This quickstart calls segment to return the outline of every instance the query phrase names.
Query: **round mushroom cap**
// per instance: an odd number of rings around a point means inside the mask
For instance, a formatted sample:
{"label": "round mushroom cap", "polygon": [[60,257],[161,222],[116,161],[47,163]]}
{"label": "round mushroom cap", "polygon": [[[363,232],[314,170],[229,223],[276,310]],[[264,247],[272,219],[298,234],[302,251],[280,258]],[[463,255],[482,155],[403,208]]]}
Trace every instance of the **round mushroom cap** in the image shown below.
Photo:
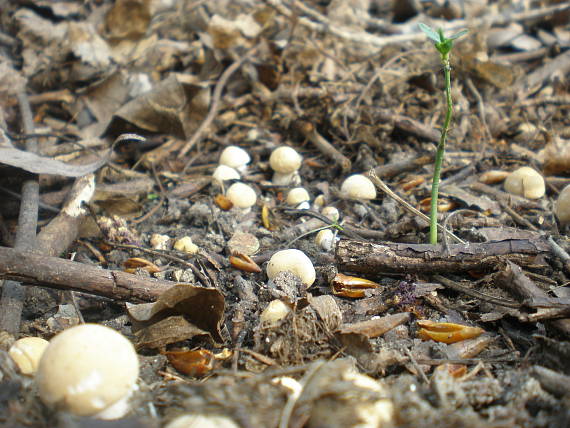
{"label": "round mushroom cap", "polygon": [[309,288],[314,282],[316,278],[316,273],[311,261],[302,251],[295,249],[288,249],[276,252],[269,261],[266,269],[269,279],[273,279],[281,272],[286,271],[290,272],[296,276]]}
{"label": "round mushroom cap", "polygon": [[213,178],[219,183],[223,183],[223,181],[230,180],[235,179],[233,180],[238,180],[241,178],[239,173],[233,168],[226,165],[220,164],[215,170],[213,174]]}
{"label": "round mushroom cap", "polygon": [[65,330],[54,337],[42,356],[36,376],[40,399],[47,405],[81,416],[97,416],[103,418],[119,418],[129,409],[126,406],[121,414],[117,414],[107,417],[99,414],[128,397],[135,388],[139,372],[139,364],[137,355],[133,346],[129,340],[113,329],[98,324],[83,324]]}
{"label": "round mushroom cap", "polygon": [[345,179],[341,186],[341,192],[342,196],[349,199],[362,200],[370,200],[376,198],[376,190],[374,184],[366,176],[359,174],[354,174]]}
{"label": "round mushroom cap", "polygon": [[282,300],[277,299],[270,302],[260,315],[260,323],[269,326],[273,326],[277,324],[287,316],[291,312],[291,308],[285,304]]}
{"label": "round mushroom cap", "polygon": [[530,167],[521,167],[509,174],[504,183],[504,187],[506,191],[512,194],[524,197],[528,199],[537,199],[545,195],[545,184],[544,179],[540,173]]}
{"label": "round mushroom cap", "polygon": [[560,223],[565,224],[570,223],[570,185],[566,185],[560,193],[557,200],[554,205],[554,212]]}
{"label": "round mushroom cap", "polygon": [[301,187],[297,187],[299,188],[294,188],[289,191],[286,201],[288,205],[296,206],[303,202],[309,201],[310,197],[306,189]]}
{"label": "round mushroom cap", "polygon": [[231,185],[226,192],[226,196],[233,204],[235,206],[242,209],[246,209],[251,207],[256,204],[257,196],[254,189],[248,185],[240,182],[238,182]]}
{"label": "round mushroom cap", "polygon": [[25,338],[18,339],[10,348],[8,352],[20,370],[22,374],[28,375],[32,375],[36,372],[42,355],[49,344],[48,340],[38,337],[23,337]]}
{"label": "round mushroom cap", "polygon": [[269,162],[272,169],[276,172],[283,174],[289,174],[294,172],[298,170],[301,166],[302,158],[293,148],[286,146],[281,146],[274,150],[270,156]]}
{"label": "round mushroom cap", "polygon": [[323,229],[317,233],[315,239],[315,243],[322,249],[326,251],[331,251],[333,246],[334,240],[334,233],[329,229]]}
{"label": "round mushroom cap", "polygon": [[233,420],[228,417],[219,415],[193,414],[185,414],[175,418],[167,424],[164,428],[240,428]]}
{"label": "round mushroom cap", "polygon": [[225,165],[232,168],[237,169],[244,167],[251,161],[249,154],[243,149],[237,146],[227,146],[222,152],[220,156],[219,163],[221,165]]}

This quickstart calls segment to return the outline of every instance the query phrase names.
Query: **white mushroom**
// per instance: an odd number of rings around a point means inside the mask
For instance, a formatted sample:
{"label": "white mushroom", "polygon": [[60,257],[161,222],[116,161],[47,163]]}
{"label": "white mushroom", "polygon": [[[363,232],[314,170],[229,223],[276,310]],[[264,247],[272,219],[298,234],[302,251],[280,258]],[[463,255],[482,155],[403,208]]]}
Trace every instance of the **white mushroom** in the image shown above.
{"label": "white mushroom", "polygon": [[[328,382],[320,378],[321,395],[314,403],[306,427],[311,428],[323,427],[334,428],[354,427],[363,428],[391,427],[395,423],[393,402],[389,397],[389,390],[381,384],[370,377],[353,371],[343,370],[339,373],[329,375],[332,379]],[[339,391],[336,385],[340,383],[351,389],[355,392],[348,395]],[[368,399],[362,399],[365,395]]]}
{"label": "white mushroom", "polygon": [[213,174],[213,177],[216,182],[222,185],[224,181],[229,180],[238,180],[241,178],[239,173],[233,168],[222,164],[217,167]]}
{"label": "white mushroom", "polygon": [[293,148],[286,146],[282,146],[273,151],[269,159],[270,165],[274,172],[274,175],[272,181],[274,185],[288,185],[295,181],[297,176],[297,172],[301,165],[302,161],[302,157]]}
{"label": "white mushroom", "polygon": [[231,185],[228,189],[226,193],[226,197],[232,202],[234,206],[245,210],[249,210],[256,203],[257,197],[254,189],[248,185],[240,182],[238,182]]}
{"label": "white mushroom", "polygon": [[167,424],[164,428],[240,428],[233,420],[228,417],[219,415],[193,414],[185,414],[175,418]]}
{"label": "white mushroom", "polygon": [[280,272],[287,271],[292,273],[300,279],[308,288],[313,284],[316,278],[316,273],[311,261],[302,251],[295,249],[288,249],[276,252],[269,261],[266,269],[269,279],[275,278]]}
{"label": "white mushroom", "polygon": [[237,146],[227,146],[222,152],[220,156],[219,163],[221,165],[225,165],[229,167],[233,168],[239,171],[243,171],[251,160],[249,154],[243,149]]}
{"label": "white mushroom", "polygon": [[554,205],[554,212],[561,224],[566,224],[570,223],[570,185],[567,185],[560,193],[557,200]]}
{"label": "white mushroom", "polygon": [[538,199],[545,195],[545,184],[543,176],[531,167],[522,167],[509,174],[504,183],[504,187],[507,192],[530,199]]}
{"label": "white mushroom", "polygon": [[169,246],[170,241],[170,237],[168,235],[164,235],[156,233],[155,233],[151,235],[150,241],[149,241],[152,248],[158,250],[167,250]]}
{"label": "white mushroom", "polygon": [[47,340],[37,337],[25,337],[16,341],[10,348],[8,352],[10,356],[14,361],[22,374],[29,375],[34,375],[37,370],[41,357],[49,344]]}
{"label": "white mushroom", "polygon": [[316,245],[322,249],[326,251],[331,251],[333,245],[334,239],[334,234],[332,230],[328,229],[323,229],[316,234],[315,241]]}
{"label": "white mushroom", "polygon": [[[297,187],[292,189],[288,192],[286,201],[288,205],[298,207],[301,203],[307,202],[306,206],[310,200],[310,197],[306,189],[301,187]],[[309,209],[309,206],[305,207]]]}
{"label": "white mushroom", "polygon": [[340,214],[337,208],[333,206],[327,206],[322,209],[321,213],[326,217],[335,222],[339,220],[340,216]]}
{"label": "white mushroom", "polygon": [[291,308],[281,300],[277,299],[270,302],[260,315],[260,324],[267,326],[273,326],[277,324],[287,316],[291,312]]}
{"label": "white mushroom", "polygon": [[185,236],[175,241],[174,246],[173,244],[174,249],[187,253],[192,255],[198,253],[199,249],[199,247],[194,243],[192,241],[191,237],[187,236]]}
{"label": "white mushroom", "polygon": [[341,194],[344,198],[358,200],[370,200],[376,198],[376,190],[374,185],[366,176],[359,174],[355,174],[345,179],[341,186]]}
{"label": "white mushroom", "polygon": [[40,399],[48,406],[73,413],[80,416],[90,416],[102,419],[114,419],[122,417],[129,411],[128,399],[135,389],[139,371],[138,357],[131,342],[115,330],[101,325],[91,324],[83,324],[63,331],[53,338],[41,358],[36,376]]}

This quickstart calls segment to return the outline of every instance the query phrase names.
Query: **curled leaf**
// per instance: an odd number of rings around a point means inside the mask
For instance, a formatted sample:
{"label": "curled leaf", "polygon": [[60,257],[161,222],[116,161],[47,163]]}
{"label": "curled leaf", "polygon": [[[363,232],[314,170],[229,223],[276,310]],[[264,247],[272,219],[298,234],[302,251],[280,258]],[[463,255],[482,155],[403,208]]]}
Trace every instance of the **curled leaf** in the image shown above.
{"label": "curled leaf", "polygon": [[257,273],[261,272],[261,268],[247,255],[239,252],[233,252],[233,254],[229,257],[229,261],[232,266],[233,267],[240,270],[253,273]]}
{"label": "curled leaf", "polygon": [[359,298],[364,297],[366,289],[374,289],[379,287],[379,283],[362,278],[345,275],[341,273],[337,273],[331,282],[333,294],[344,297],[355,298]]}
{"label": "curled leaf", "polygon": [[480,336],[485,331],[478,327],[474,327],[451,323],[440,323],[427,320],[418,320],[417,323],[421,328],[418,332],[418,336],[423,340],[432,340],[449,344]]}

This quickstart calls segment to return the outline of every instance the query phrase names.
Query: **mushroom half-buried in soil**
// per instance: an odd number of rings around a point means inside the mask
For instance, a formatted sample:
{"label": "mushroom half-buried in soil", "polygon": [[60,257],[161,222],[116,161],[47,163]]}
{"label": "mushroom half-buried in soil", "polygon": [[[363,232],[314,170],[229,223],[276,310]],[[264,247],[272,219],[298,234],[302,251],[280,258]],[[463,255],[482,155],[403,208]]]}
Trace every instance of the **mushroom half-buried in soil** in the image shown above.
{"label": "mushroom half-buried in soil", "polygon": [[36,372],[42,355],[49,344],[49,342],[44,339],[37,337],[25,337],[16,341],[10,348],[8,352],[10,356],[14,361],[20,370],[21,373],[27,375],[34,375]]}
{"label": "mushroom half-buried in soil", "polygon": [[566,185],[560,193],[557,200],[554,205],[554,212],[561,224],[566,224],[570,223],[570,185]]}
{"label": "mushroom half-buried in soil", "polygon": [[504,185],[505,190],[510,193],[518,196],[522,196],[528,199],[538,199],[545,195],[545,183],[544,179],[540,173],[530,167],[521,167],[511,173],[505,180]]}
{"label": "mushroom half-buried in soil", "polygon": [[309,288],[314,282],[316,278],[316,272],[310,259],[302,251],[295,249],[288,249],[276,252],[269,261],[267,267],[267,276],[271,279],[275,278],[280,272],[288,271],[296,276]]}
{"label": "mushroom half-buried in soil", "polygon": [[111,328],[95,324],[83,324],[68,329],[58,334],[51,340],[40,361],[36,377],[40,399],[49,407],[82,416],[89,416],[100,419],[116,419],[125,415],[129,409],[129,397],[136,388],[139,371],[138,357],[134,348],[129,340]]}

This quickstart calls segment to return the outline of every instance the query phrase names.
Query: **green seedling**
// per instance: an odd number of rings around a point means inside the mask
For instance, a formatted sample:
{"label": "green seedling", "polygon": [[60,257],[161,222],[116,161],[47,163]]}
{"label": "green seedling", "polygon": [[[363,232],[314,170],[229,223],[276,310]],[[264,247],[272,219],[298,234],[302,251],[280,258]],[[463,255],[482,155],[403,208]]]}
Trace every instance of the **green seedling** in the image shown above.
{"label": "green seedling", "polygon": [[437,219],[438,197],[441,169],[445,150],[445,146],[452,116],[453,105],[452,104],[450,71],[451,73],[450,59],[450,55],[453,45],[453,41],[466,34],[469,30],[463,30],[451,36],[446,38],[441,28],[436,31],[422,23],[418,23],[419,27],[426,35],[430,39],[434,42],[436,49],[439,53],[444,72],[445,80],[445,95],[447,107],[444,123],[441,133],[441,136],[437,147],[431,194],[430,229],[430,244],[437,244]]}

